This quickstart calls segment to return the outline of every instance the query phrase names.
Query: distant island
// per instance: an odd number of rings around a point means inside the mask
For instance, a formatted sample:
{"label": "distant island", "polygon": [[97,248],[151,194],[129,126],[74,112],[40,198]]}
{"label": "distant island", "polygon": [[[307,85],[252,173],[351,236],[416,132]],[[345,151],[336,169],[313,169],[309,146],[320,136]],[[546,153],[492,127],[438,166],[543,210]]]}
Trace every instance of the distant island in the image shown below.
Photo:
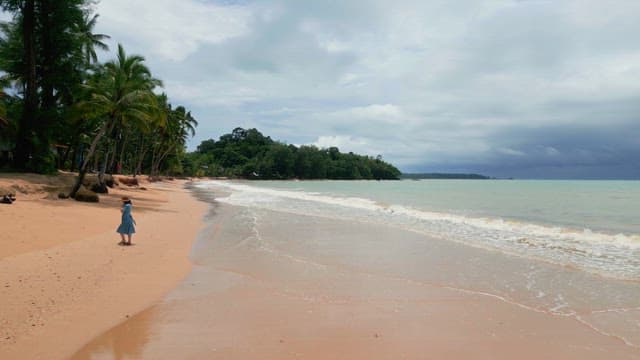
{"label": "distant island", "polygon": [[486,176],[478,174],[471,174],[449,173],[403,173],[400,177],[400,179],[409,179],[413,180],[424,179],[465,179],[484,180],[491,179],[491,177]]}
{"label": "distant island", "polygon": [[185,175],[255,179],[321,179],[344,180],[398,180],[401,173],[396,167],[382,160],[381,156],[374,157],[342,152],[336,147],[322,149],[312,145],[297,146],[275,141],[255,129],[245,129],[238,127],[228,134],[222,135],[217,141],[212,139],[202,141],[195,152],[188,153],[182,163],[182,170]]}

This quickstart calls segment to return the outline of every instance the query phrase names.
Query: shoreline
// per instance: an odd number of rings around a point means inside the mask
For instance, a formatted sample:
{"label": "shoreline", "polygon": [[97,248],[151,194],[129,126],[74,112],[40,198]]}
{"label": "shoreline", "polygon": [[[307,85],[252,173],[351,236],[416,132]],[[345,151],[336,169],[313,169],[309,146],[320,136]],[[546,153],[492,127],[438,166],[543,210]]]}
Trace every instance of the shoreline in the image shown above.
{"label": "shoreline", "polygon": [[[10,354],[0,341],[0,358],[197,358],[279,359],[288,358],[410,358],[495,359],[526,358],[599,359],[605,356],[623,359],[640,359],[637,344],[626,339],[637,335],[609,331],[623,325],[615,307],[601,309],[590,301],[577,307],[577,314],[543,310],[527,300],[519,272],[553,275],[537,278],[544,283],[571,283],[576,280],[590,288],[624,294],[614,283],[584,279],[572,270],[479,249],[386,226],[232,205],[214,200],[224,191],[206,192],[179,180],[166,183],[151,183],[149,192],[130,189],[104,196],[105,204],[85,213],[107,220],[108,231],[61,245],[8,257],[55,272],[42,280],[42,272],[19,278],[24,296],[9,298],[26,306],[41,289],[49,296],[61,280],[64,291],[83,294],[84,298],[62,298],[57,313],[39,302],[28,305],[42,313],[21,312],[30,319],[41,319],[45,325],[22,323],[27,332]],[[134,216],[140,225],[132,247],[116,247],[119,197],[125,193],[134,199]],[[178,250],[169,230],[178,223],[183,234],[193,229],[193,235]],[[61,263],[70,262],[70,269],[89,269],[77,281]],[[486,287],[496,273],[497,284],[512,290],[506,294]],[[9,263],[0,257],[0,285]],[[88,253],[98,253],[102,263],[86,264],[92,260]],[[76,290],[76,282],[90,281],[95,285]],[[13,265],[15,273],[32,270]],[[126,263],[120,259],[129,254],[132,260]],[[573,287],[562,287],[562,293],[573,291]],[[50,290],[42,285],[47,281],[53,284]],[[579,297],[588,300],[587,292]],[[109,216],[97,215],[104,210]]]}
{"label": "shoreline", "polygon": [[[0,206],[3,234],[0,243],[0,358],[49,359],[67,358],[93,338],[158,302],[185,278],[192,266],[189,255],[198,233],[203,226],[208,204],[198,200],[186,186],[188,181],[180,180],[141,184],[149,190],[122,186],[110,190],[109,194],[100,195],[100,203],[91,204],[65,200],[55,200],[43,193],[33,189],[40,178],[34,175],[11,174],[0,178],[0,186],[15,185],[25,191],[17,194],[18,200],[13,204]],[[115,231],[120,220],[119,198],[125,195],[131,197],[134,203],[133,214],[138,224],[133,240],[134,246],[126,247],[118,246],[119,236]]]}
{"label": "shoreline", "polygon": [[483,290],[481,283],[469,288],[456,279],[477,272],[472,260],[499,265],[501,282],[511,280],[506,274],[529,263],[523,260],[380,225],[365,224],[217,203],[206,229],[194,247],[194,268],[185,280],[160,302],[97,337],[73,355],[72,359],[105,358],[129,358],[168,359],[175,358],[276,359],[302,358],[317,359],[391,358],[512,359],[600,359],[606,356],[621,359],[639,359],[638,349],[621,337],[605,333],[586,322],[587,312],[575,318],[525,305],[520,290],[506,298]]}

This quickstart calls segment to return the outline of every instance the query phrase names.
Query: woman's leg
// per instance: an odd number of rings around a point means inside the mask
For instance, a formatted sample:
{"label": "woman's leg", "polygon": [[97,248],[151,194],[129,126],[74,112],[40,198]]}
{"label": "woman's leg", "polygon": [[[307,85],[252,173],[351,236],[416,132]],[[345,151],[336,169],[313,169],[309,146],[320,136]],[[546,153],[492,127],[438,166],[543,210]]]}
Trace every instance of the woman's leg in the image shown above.
{"label": "woman's leg", "polygon": [[127,234],[128,241],[127,244],[130,245],[131,245],[131,240],[132,234],[128,233],[130,234]]}
{"label": "woman's leg", "polygon": [[125,239],[124,234],[121,233],[120,236],[121,236],[121,240],[120,244],[125,244]]}

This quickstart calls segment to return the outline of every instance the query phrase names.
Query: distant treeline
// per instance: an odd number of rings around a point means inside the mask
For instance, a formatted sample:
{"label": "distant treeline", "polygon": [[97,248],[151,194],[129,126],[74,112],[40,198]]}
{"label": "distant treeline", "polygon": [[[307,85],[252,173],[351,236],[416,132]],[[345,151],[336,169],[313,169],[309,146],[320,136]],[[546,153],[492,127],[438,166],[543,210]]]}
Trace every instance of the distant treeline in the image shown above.
{"label": "distant treeline", "polygon": [[476,174],[467,174],[445,173],[410,173],[408,174],[402,174],[400,179],[477,179],[481,180],[490,179],[492,178],[482,175]]}
{"label": "distant treeline", "polygon": [[235,128],[230,134],[223,135],[216,141],[210,139],[202,142],[195,152],[187,154],[182,167],[185,173],[194,176],[237,177],[254,179],[399,179],[401,172],[392,165],[382,160],[381,156],[375,157],[364,156],[351,153],[342,153],[335,147],[324,149],[306,145],[298,147],[275,141],[254,129]]}

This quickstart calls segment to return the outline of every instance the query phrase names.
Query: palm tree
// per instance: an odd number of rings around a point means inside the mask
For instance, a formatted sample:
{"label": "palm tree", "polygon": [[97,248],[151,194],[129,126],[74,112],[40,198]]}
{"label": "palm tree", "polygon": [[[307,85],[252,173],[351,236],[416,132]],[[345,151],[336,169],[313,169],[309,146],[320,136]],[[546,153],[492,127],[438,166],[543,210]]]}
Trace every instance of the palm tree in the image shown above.
{"label": "palm tree", "polygon": [[180,149],[183,149],[189,136],[195,135],[195,129],[197,122],[192,116],[182,105],[174,109],[168,104],[166,108],[168,116],[166,126],[159,128],[154,144],[153,149],[151,169],[151,175],[155,177],[159,175],[161,165],[168,155],[176,151],[176,155]]}
{"label": "palm tree", "polygon": [[0,7],[4,10],[20,16],[20,26],[22,46],[21,59],[22,63],[20,76],[23,84],[23,90],[24,104],[19,129],[14,160],[17,167],[24,167],[28,160],[29,154],[33,152],[34,147],[30,133],[35,129],[34,124],[34,120],[37,115],[38,107],[36,69],[36,45],[35,41],[36,25],[36,11],[35,0],[0,0]]}
{"label": "palm tree", "polygon": [[103,34],[93,34],[93,28],[95,27],[99,13],[90,18],[90,14],[85,14],[82,22],[78,24],[76,30],[79,42],[80,42],[83,55],[87,64],[97,63],[98,59],[95,49],[97,48],[108,52],[109,46],[102,41],[110,38],[110,36]]}
{"label": "palm tree", "polygon": [[[157,120],[157,109],[156,98],[153,92],[154,87],[162,85],[160,81],[152,77],[150,71],[144,64],[144,57],[136,55],[127,56],[121,44],[119,44],[117,58],[98,68],[94,76],[86,86],[90,98],[77,104],[90,116],[101,119],[100,126],[95,135],[80,170],[79,175],[69,195],[70,197],[74,197],[81,185],[87,170],[88,165],[96,150],[97,145],[104,136],[112,134],[115,127],[132,122],[148,123]],[[104,175],[104,166],[100,173]]]}

